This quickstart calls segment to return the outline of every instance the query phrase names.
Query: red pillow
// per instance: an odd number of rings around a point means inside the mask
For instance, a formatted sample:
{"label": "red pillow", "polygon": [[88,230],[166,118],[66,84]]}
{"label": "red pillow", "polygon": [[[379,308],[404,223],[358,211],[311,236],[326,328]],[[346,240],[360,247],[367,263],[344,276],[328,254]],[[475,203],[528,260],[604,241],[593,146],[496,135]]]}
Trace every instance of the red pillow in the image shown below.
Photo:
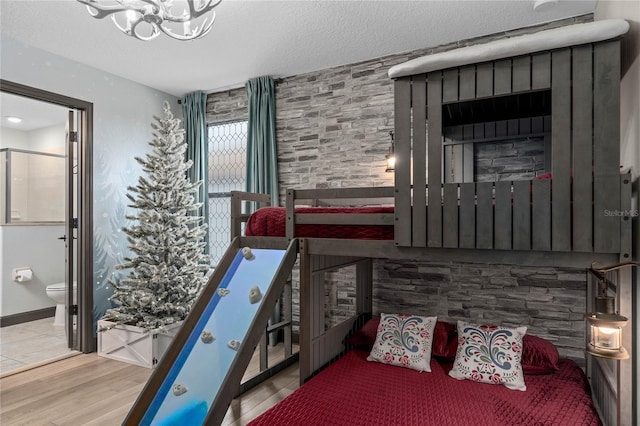
{"label": "red pillow", "polygon": [[369,320],[359,329],[354,332],[351,336],[346,339],[346,343],[356,349],[365,350],[370,351],[374,345],[377,333],[378,326],[380,322],[380,317],[374,316]]}
{"label": "red pillow", "polygon": [[[432,345],[432,355],[437,357],[449,359],[453,361],[455,358],[457,347],[457,338],[456,325],[454,324],[442,321],[437,321],[434,331],[434,337]],[[455,346],[452,346],[452,342],[454,342]]]}
{"label": "red pillow", "polygon": [[[434,331],[434,336],[432,344],[432,355],[437,357],[454,359],[456,354],[457,343],[456,325],[441,321],[437,321]],[[370,351],[375,343],[378,328],[380,321],[380,317],[374,316],[369,320],[359,329],[354,332],[351,336],[346,339],[346,343],[356,349],[365,350]],[[452,340],[456,345],[452,347]]]}
{"label": "red pillow", "polygon": [[535,375],[551,374],[558,370],[559,354],[557,349],[554,344],[547,340],[536,336],[526,334],[523,340],[523,350],[521,362],[524,374]]}

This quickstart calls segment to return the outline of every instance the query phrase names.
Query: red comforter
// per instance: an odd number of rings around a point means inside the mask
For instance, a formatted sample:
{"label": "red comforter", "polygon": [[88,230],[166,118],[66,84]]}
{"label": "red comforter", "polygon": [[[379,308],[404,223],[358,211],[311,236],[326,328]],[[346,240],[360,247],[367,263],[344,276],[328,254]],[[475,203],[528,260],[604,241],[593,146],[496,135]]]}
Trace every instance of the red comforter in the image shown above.
{"label": "red comforter", "polygon": [[[382,225],[378,226],[368,225],[296,225],[295,236],[302,238],[328,238],[351,239],[382,240],[394,240],[394,226]],[[286,237],[286,209],[282,207],[266,207],[258,210],[251,215],[246,225],[245,232],[246,236],[263,236]],[[394,207],[360,207],[356,208],[318,207],[310,207],[306,208],[297,208],[295,213],[302,214],[309,213],[324,214],[347,213],[393,213]]]}
{"label": "red comforter", "polygon": [[400,426],[449,425],[453,426],[466,425],[601,425],[593,405],[585,375],[576,363],[566,359],[560,360],[560,370],[553,375],[525,376],[527,391],[513,391],[502,386],[455,380],[447,375],[450,366],[431,360],[432,373],[427,373],[366,361],[367,352],[353,350],[327,368],[284,400],[250,423],[251,426],[321,425],[349,426],[396,425]]}

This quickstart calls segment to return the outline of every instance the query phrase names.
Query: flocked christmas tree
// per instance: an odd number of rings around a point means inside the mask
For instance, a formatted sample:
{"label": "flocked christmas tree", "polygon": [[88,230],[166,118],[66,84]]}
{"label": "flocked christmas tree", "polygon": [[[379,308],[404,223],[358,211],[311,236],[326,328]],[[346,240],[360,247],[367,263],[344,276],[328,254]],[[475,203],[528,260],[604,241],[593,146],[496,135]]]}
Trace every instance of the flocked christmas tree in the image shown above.
{"label": "flocked christmas tree", "polygon": [[136,157],[146,175],[139,178],[137,185],[128,187],[129,207],[136,209],[137,215],[128,215],[127,219],[134,221],[134,225],[122,229],[126,233],[129,247],[135,256],[125,257],[125,263],[116,266],[117,269],[131,269],[127,277],[110,284],[116,289],[111,299],[118,307],[108,309],[103,319],[119,324],[130,324],[149,329],[156,329],[185,319],[205,283],[208,266],[208,258],[204,251],[206,227],[201,216],[193,215],[202,205],[195,202],[194,194],[202,182],[192,183],[185,174],[192,164],[192,160],[185,161],[186,146],[180,120],[173,117],[169,104],[164,102],[164,118],[155,117],[156,123],[152,123],[154,138],[150,144],[153,150],[143,159]]}

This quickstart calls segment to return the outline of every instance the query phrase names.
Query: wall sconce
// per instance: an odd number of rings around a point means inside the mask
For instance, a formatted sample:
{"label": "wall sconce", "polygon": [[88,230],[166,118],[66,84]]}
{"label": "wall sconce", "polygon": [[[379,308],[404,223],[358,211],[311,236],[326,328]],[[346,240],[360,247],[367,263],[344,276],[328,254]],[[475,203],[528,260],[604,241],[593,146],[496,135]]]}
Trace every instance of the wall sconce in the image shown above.
{"label": "wall sconce", "polygon": [[386,163],[386,172],[393,172],[395,169],[396,158],[395,154],[394,139],[394,132],[390,130],[389,134],[391,139],[391,144],[389,148],[389,152],[385,155]]}
{"label": "wall sconce", "polygon": [[603,289],[602,295],[595,297],[595,312],[587,314],[585,317],[587,325],[587,345],[586,349],[589,354],[600,357],[615,359],[625,359],[629,358],[628,352],[622,345],[622,329],[629,320],[625,317],[615,313],[615,298],[606,295],[608,289],[606,277],[602,276],[597,283],[602,285]]}

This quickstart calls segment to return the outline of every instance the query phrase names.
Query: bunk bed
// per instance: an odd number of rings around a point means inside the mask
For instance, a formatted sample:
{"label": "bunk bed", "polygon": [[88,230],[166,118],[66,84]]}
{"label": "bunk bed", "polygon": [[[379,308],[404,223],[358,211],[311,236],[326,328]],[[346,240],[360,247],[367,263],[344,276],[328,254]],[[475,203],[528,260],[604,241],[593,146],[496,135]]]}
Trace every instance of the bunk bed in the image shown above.
{"label": "bunk bed", "polygon": [[[336,400],[324,396],[335,391],[341,381],[358,382],[368,375],[401,377],[406,381],[445,382],[432,377],[446,375],[449,364],[432,359],[432,376],[364,361],[366,352],[355,350],[345,353],[345,336],[362,326],[372,312],[372,259],[417,259],[540,266],[566,266],[588,269],[594,262],[603,266],[631,259],[631,175],[619,172],[619,120],[620,38],[630,27],[624,20],[611,20],[571,26],[472,47],[436,54],[394,67],[390,72],[395,88],[395,143],[396,163],[394,187],[287,190],[285,207],[264,211],[277,217],[277,233],[253,224],[270,220],[241,212],[246,201],[268,206],[269,196],[236,192],[232,194],[232,236],[240,239],[241,247],[283,247],[296,238],[299,246],[300,314],[299,329],[301,389],[254,423],[277,424],[278,415],[290,416],[300,412],[299,404],[312,410],[333,410]],[[548,115],[548,179],[477,182],[468,176],[465,159],[443,163],[443,159],[463,158],[470,143],[492,138],[534,133],[534,127]],[[632,424],[631,361],[608,363],[587,357],[587,371],[594,390],[595,404],[606,424]],[[356,271],[355,316],[325,331],[324,304],[324,273],[354,264]],[[549,108],[475,123],[464,121],[463,111],[475,102],[519,102],[526,94],[544,92]],[[599,424],[581,370],[565,360],[558,380],[571,380],[584,408],[585,424]],[[334,226],[393,227],[393,233],[371,239],[360,239],[331,231]],[[540,399],[565,385],[549,381],[549,376],[531,376],[526,379]],[[340,406],[347,412],[373,395],[349,387],[352,397]],[[447,393],[463,393],[479,384],[453,381]],[[620,314],[633,318],[631,304],[620,298]],[[620,286],[622,294],[630,293],[631,277],[624,274]],[[328,419],[306,417],[303,423],[327,425]],[[448,401],[454,408],[476,397],[470,390],[465,401]],[[384,403],[369,401],[365,407],[389,408]],[[487,424],[500,423],[499,417],[488,417]],[[242,224],[247,222],[248,235],[241,236]],[[308,380],[337,358],[341,358],[312,379]],[[345,370],[362,372],[350,377]],[[325,210],[313,210],[319,202]],[[631,324],[624,333],[633,334]],[[327,211],[325,204],[338,207]],[[371,210],[375,204],[386,208]]]}

